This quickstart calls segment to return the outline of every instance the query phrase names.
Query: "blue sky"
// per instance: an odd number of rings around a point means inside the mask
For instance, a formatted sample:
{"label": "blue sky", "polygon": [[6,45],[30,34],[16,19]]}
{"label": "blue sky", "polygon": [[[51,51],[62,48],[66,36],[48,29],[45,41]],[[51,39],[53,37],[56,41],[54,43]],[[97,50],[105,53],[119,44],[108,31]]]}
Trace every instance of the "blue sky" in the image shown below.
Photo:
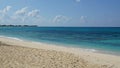
{"label": "blue sky", "polygon": [[47,26],[74,26],[81,27],[87,26],[91,27],[92,26],[108,26],[119,27],[120,25],[120,0],[0,0],[0,24],[28,24],[32,25]]}

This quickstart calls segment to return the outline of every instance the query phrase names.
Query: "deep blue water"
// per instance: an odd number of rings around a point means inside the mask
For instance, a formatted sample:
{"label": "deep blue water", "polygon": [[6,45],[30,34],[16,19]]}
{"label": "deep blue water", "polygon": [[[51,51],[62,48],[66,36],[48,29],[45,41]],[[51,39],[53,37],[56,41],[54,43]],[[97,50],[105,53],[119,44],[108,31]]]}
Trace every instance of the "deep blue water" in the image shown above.
{"label": "deep blue water", "polygon": [[120,28],[118,27],[0,27],[0,34],[1,36],[16,37],[22,39],[33,41],[49,43],[56,44],[62,44],[64,46],[73,47],[77,47],[90,49],[94,49],[98,50],[103,51],[114,53],[120,54]]}

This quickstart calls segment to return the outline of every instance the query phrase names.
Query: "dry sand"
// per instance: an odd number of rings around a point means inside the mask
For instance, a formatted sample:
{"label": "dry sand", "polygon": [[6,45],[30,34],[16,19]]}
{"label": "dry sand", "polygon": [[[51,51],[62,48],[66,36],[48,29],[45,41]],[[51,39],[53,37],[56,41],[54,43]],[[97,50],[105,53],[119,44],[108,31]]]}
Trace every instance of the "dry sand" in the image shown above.
{"label": "dry sand", "polygon": [[38,43],[27,41],[16,40],[14,39],[0,37],[0,68],[120,68],[120,56],[111,55],[98,53],[89,52],[78,49],[69,48],[60,46],[53,45],[49,44],[50,45],[43,43]]}

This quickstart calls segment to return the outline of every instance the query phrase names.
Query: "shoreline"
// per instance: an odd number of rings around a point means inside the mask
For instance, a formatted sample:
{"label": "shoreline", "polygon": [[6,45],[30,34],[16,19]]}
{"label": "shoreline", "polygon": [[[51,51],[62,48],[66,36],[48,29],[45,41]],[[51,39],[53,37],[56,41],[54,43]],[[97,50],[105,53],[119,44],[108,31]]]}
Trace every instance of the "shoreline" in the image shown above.
{"label": "shoreline", "polygon": [[73,55],[77,57],[78,57],[78,56],[88,62],[93,64],[102,65],[108,65],[108,67],[115,65],[113,66],[116,66],[112,68],[119,68],[120,66],[120,56],[113,55],[100,53],[86,51],[78,49],[65,47],[54,45],[42,43],[31,42],[29,41],[24,41],[18,40],[7,38],[3,37],[5,38],[0,37],[0,42],[5,44],[13,46],[17,46],[18,48],[21,47],[31,48],[40,49],[47,51],[64,52],[63,53],[75,54]]}
{"label": "shoreline", "polygon": [[[2,43],[8,44],[8,45],[23,46],[23,47],[37,48],[37,49],[47,49],[47,50],[55,50],[55,51],[65,51],[65,52],[74,53],[75,54],[75,52],[84,51],[84,52],[95,52],[95,50],[93,49],[74,48],[74,47],[67,47],[67,46],[62,46],[62,45],[61,46],[60,45],[59,46],[58,45],[54,45],[54,44],[48,44],[49,43],[35,42],[36,41],[22,40],[18,38],[14,38],[14,37],[5,37],[5,36],[0,36],[0,40]],[[23,44],[32,45],[32,46],[27,46]],[[77,53],[76,55],[78,55]],[[21,44],[21,43],[23,43]],[[41,46],[43,46],[41,47]],[[19,44],[18,44],[19,43]],[[34,46],[33,46],[34,45]]]}
{"label": "shoreline", "polygon": [[[44,44],[48,46],[50,45],[54,47],[61,48],[69,48],[71,50],[78,50],[76,52],[82,51],[86,52],[90,52],[103,54],[110,55],[120,56],[120,54],[116,53],[103,50],[98,50],[94,49],[90,48],[92,49],[88,48],[83,48],[77,47],[73,47],[73,45],[71,46],[64,46],[64,43],[63,45],[61,44],[55,44],[43,42],[38,42],[24,39],[20,39],[15,37],[1,36],[0,34],[0,38],[8,39],[20,41],[27,42],[29,43],[30,42],[40,45],[38,44],[42,45],[40,44],[44,45]],[[68,43],[67,45],[69,45]]]}

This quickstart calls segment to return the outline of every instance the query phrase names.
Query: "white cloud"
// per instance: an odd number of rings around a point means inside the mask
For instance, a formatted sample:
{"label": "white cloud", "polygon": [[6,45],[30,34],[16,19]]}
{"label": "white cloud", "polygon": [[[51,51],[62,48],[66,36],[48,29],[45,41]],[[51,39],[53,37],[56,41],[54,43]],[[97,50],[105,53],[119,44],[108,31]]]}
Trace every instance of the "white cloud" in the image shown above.
{"label": "white cloud", "polygon": [[7,6],[2,10],[0,10],[0,13],[7,13],[11,8],[11,6]]}
{"label": "white cloud", "polygon": [[67,22],[71,19],[66,16],[60,15],[58,15],[54,17],[53,22],[58,23]]}
{"label": "white cloud", "polygon": [[31,22],[41,23],[42,22],[43,23],[44,22],[44,18],[40,15],[40,10],[36,9],[35,10],[31,10],[31,11],[27,13],[27,19]]}
{"label": "white cloud", "polygon": [[81,16],[80,19],[81,24],[82,23],[86,23],[87,21],[87,16]]}
{"label": "white cloud", "polygon": [[16,11],[15,14],[18,15],[25,15],[27,13],[27,9],[29,8],[25,7],[21,9]]}
{"label": "white cloud", "polygon": [[9,20],[9,16],[6,14],[9,12],[11,8],[11,6],[7,6],[1,10],[0,11],[0,20],[1,24],[3,22],[5,22]]}
{"label": "white cloud", "polygon": [[7,7],[3,9],[4,14],[5,13],[8,12],[11,8],[11,6],[5,6]]}
{"label": "white cloud", "polygon": [[17,20],[24,22],[25,22],[25,20],[27,16],[28,11],[28,7],[23,7],[25,8],[22,8],[16,11],[15,12],[11,18],[16,21],[16,20],[19,21]]}
{"label": "white cloud", "polygon": [[29,15],[27,16],[35,17],[39,17],[39,10],[35,9],[37,10],[33,10],[27,14]]}
{"label": "white cloud", "polygon": [[55,16],[52,20],[50,18],[50,20],[41,16],[40,13],[41,12],[37,9],[32,10],[27,7],[23,7],[23,8],[17,10],[11,14],[9,14],[10,9],[11,11],[11,6],[6,6],[6,7],[0,10],[0,24],[36,24],[43,23],[44,25],[45,21],[47,23],[53,22],[57,23],[61,23],[68,22],[71,18],[68,17],[63,15],[59,15]]}
{"label": "white cloud", "polygon": [[[36,24],[43,22],[43,18],[39,13],[41,12],[37,9],[33,10],[28,9],[28,7],[24,7],[24,8],[17,10],[13,15],[12,17],[11,15],[12,20],[19,22],[21,22],[25,24],[30,23],[35,23],[33,24],[37,23]],[[29,10],[31,11],[28,11]]]}
{"label": "white cloud", "polygon": [[80,2],[82,0],[75,0],[76,2]]}

